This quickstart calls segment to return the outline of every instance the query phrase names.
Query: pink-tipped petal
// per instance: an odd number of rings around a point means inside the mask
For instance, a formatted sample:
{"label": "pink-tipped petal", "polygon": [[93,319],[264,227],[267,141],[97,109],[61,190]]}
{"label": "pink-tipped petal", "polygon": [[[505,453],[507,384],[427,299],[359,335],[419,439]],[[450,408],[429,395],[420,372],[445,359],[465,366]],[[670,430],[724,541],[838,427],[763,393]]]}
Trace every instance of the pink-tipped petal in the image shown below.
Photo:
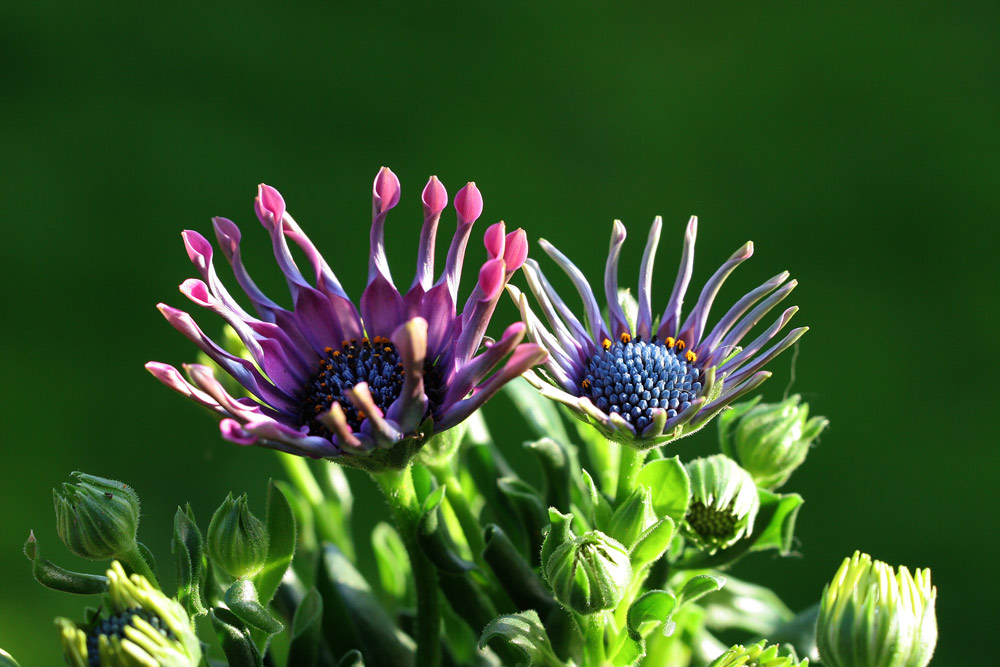
{"label": "pink-tipped petal", "polygon": [[505,247],[503,256],[508,276],[523,266],[528,256],[528,242],[527,235],[524,230],[519,228],[507,234],[505,240]]}
{"label": "pink-tipped petal", "polygon": [[484,236],[484,244],[487,250],[488,256],[491,259],[502,257],[505,251],[505,223],[501,221],[489,226]]}
{"label": "pink-tipped petal", "polygon": [[397,205],[400,198],[400,183],[396,175],[388,168],[383,166],[380,169],[373,183],[373,210],[374,214],[383,214]]}
{"label": "pink-tipped petal", "polygon": [[437,228],[442,211],[446,208],[448,197],[446,189],[436,176],[432,176],[422,192],[422,198],[424,213],[424,219],[418,248],[417,267],[413,287],[420,286],[424,292],[430,289],[433,283],[435,245]]}
{"label": "pink-tipped petal", "polygon": [[484,302],[493,300],[498,297],[506,282],[506,266],[503,259],[498,258],[487,261],[480,270],[477,286],[481,293],[479,297],[479,301]]}
{"label": "pink-tipped petal", "polygon": [[269,231],[273,229],[276,224],[281,222],[284,216],[286,208],[285,201],[278,191],[274,188],[265,184],[258,185],[258,194],[255,200],[255,210],[260,221]]}
{"label": "pink-tipped petal", "polygon": [[370,233],[370,246],[368,283],[371,284],[377,276],[381,277],[392,286],[392,280],[385,251],[384,238],[384,228],[387,212],[398,203],[400,194],[400,187],[398,179],[393,172],[386,167],[382,167],[376,176],[373,187],[373,220]]}
{"label": "pink-tipped petal", "polygon": [[225,418],[219,424],[220,431],[223,438],[229,441],[242,446],[250,446],[258,443],[258,437],[245,430],[240,423],[233,419],[229,418]]}
{"label": "pink-tipped petal", "polygon": [[422,193],[421,197],[424,209],[424,214],[426,218],[441,214],[447,205],[448,197],[446,189],[436,176],[431,176]]}
{"label": "pink-tipped petal", "polygon": [[479,190],[474,182],[470,182],[456,194],[454,204],[460,225],[468,224],[473,222],[481,216],[483,208],[483,199]]}

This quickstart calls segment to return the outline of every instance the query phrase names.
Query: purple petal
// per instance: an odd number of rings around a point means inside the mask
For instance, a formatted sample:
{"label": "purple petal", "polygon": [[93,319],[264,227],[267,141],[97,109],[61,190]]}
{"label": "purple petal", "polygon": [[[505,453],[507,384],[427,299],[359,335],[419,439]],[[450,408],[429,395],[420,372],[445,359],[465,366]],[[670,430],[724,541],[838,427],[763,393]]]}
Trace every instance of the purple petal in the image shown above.
{"label": "purple petal", "polygon": [[445,353],[446,347],[451,341],[451,336],[456,319],[455,301],[447,283],[439,283],[430,289],[422,300],[420,315],[428,322],[427,345],[429,359],[433,360]]}
{"label": "purple petal", "polygon": [[393,285],[383,275],[377,275],[364,291],[361,298],[361,307],[362,319],[368,336],[373,337],[377,335],[388,337],[402,321],[403,313],[402,297]]}
{"label": "purple petal", "polygon": [[412,433],[423,419],[427,411],[428,400],[425,394],[423,380],[427,346],[427,321],[422,318],[415,318],[400,325],[392,334],[391,339],[395,346],[403,367],[404,377],[399,396],[388,409],[386,418],[399,424],[404,433]]}
{"label": "purple petal", "polygon": [[458,217],[459,225],[471,224],[481,216],[483,208],[483,199],[481,193],[474,182],[470,182],[456,195],[454,204]]}
{"label": "purple petal", "polygon": [[753,255],[753,242],[748,242],[729,258],[713,275],[705,285],[694,308],[688,317],[677,336],[677,340],[682,340],[691,348],[697,347],[701,339],[713,301],[725,280],[739,264]]}
{"label": "purple petal", "polygon": [[364,413],[365,419],[361,426],[362,433],[367,434],[374,438],[376,445],[381,448],[390,448],[403,437],[402,433],[386,420],[383,413],[373,401],[367,383],[362,382],[357,384],[352,388],[344,391],[345,395],[357,409]]}
{"label": "purple petal", "polygon": [[457,296],[464,258],[466,248],[473,224],[481,214],[483,205],[482,197],[474,183],[470,182],[456,195],[454,203],[458,219],[458,226],[451,242],[447,256],[445,269],[438,281],[438,284],[446,283],[451,294],[452,301],[457,303]]}
{"label": "purple petal", "polygon": [[772,338],[783,328],[798,310],[796,305],[785,310],[779,318],[762,334],[755,339],[736,355],[721,365],[717,370],[718,377],[723,377],[732,373],[752,357]]}
{"label": "purple petal", "polygon": [[457,366],[464,364],[477,350],[494,311],[506,281],[506,273],[504,260],[499,258],[486,261],[480,271],[479,280],[463,311],[462,318],[462,330],[454,346],[453,363]]}
{"label": "purple petal", "polygon": [[502,257],[504,253],[506,239],[505,236],[505,223],[501,221],[489,226],[484,235],[484,246],[486,247],[489,259],[494,259]]}
{"label": "purple petal", "polygon": [[738,383],[748,376],[757,371],[796,342],[808,329],[808,327],[800,327],[790,331],[783,340],[753,360],[752,364],[733,373],[728,380],[731,382]]}
{"label": "purple petal", "polygon": [[627,319],[618,299],[618,265],[621,249],[626,237],[626,229],[620,220],[614,220],[608,257],[606,264],[604,282],[605,294],[608,305],[610,328],[616,340],[623,334],[630,333]]}
{"label": "purple petal", "polygon": [[648,341],[652,338],[651,288],[654,260],[662,228],[662,218],[658,215],[654,220],[649,233],[641,264],[638,288],[638,312],[636,324],[636,334],[640,339]]}
{"label": "purple petal", "polygon": [[152,361],[145,364],[145,368],[159,381],[171,389],[217,412],[225,414],[223,408],[209,395],[188,382],[176,368],[170,365],[159,362]]}
{"label": "purple petal", "polygon": [[741,320],[731,332],[727,334],[720,344],[710,352],[711,359],[705,363],[715,364],[720,362],[733,351],[743,338],[770,310],[787,296],[797,285],[797,280],[792,280],[767,298],[751,311],[751,313]]}
{"label": "purple petal", "polygon": [[258,437],[244,429],[239,422],[231,418],[224,418],[219,424],[221,434],[223,438],[241,446],[250,446],[258,443]]}
{"label": "purple petal", "polygon": [[417,269],[413,287],[419,286],[425,291],[430,289],[433,283],[434,260],[436,232],[441,214],[447,205],[448,199],[447,191],[436,176],[432,176],[426,185],[422,193],[424,219],[418,248]]}
{"label": "purple petal", "polygon": [[243,430],[261,439],[256,444],[293,454],[315,458],[335,458],[341,455],[340,449],[328,440],[318,436],[310,436],[304,435],[282,424],[265,418],[247,422],[242,425]]}
{"label": "purple petal", "polygon": [[277,190],[265,184],[259,184],[258,189],[258,194],[255,200],[255,211],[262,224],[270,231],[283,219],[286,208],[284,199]]}
{"label": "purple petal", "polygon": [[546,329],[528,306],[526,297],[514,285],[507,285],[508,291],[514,299],[521,313],[522,319],[526,325],[528,335],[532,341],[549,351],[550,355],[545,364],[546,368],[560,386],[570,393],[578,393],[577,378],[581,375],[583,368],[583,363],[573,354],[562,347],[558,340]]}
{"label": "purple petal", "polygon": [[789,273],[785,271],[767,281],[741,298],[720,320],[694,351],[700,357],[704,358],[714,349],[729,330],[744,313],[758,301],[778,287],[789,277]]}
{"label": "purple petal", "polygon": [[599,307],[591,287],[582,273],[566,256],[544,239],[539,239],[539,246],[562,268],[573,283],[583,302],[592,338],[599,343],[604,339],[610,337],[607,327],[601,315]]}
{"label": "purple petal", "polygon": [[386,167],[382,167],[376,176],[373,186],[373,220],[370,235],[370,250],[368,283],[371,284],[377,276],[381,277],[392,286],[392,281],[384,246],[384,226],[387,212],[398,203],[400,194],[400,187],[398,179],[393,172]]}
{"label": "purple petal", "polygon": [[668,432],[679,426],[689,423],[695,417],[706,401],[705,397],[700,397],[692,401],[690,405],[672,418],[668,419],[664,426],[664,433]]}
{"label": "purple petal", "polygon": [[283,310],[279,305],[267,297],[256,285],[247,272],[242,262],[239,246],[240,246],[241,234],[237,226],[231,221],[225,218],[215,217],[213,222],[218,242],[232,268],[238,283],[251,300],[259,316],[268,321],[275,321],[275,312]]}
{"label": "purple petal", "polygon": [[581,348],[583,355],[580,360],[584,360],[595,352],[597,348],[595,343],[575,314],[563,301],[540,268],[536,260],[528,260],[525,265],[530,267],[537,275],[541,286],[564,321],[571,328],[575,340]]}
{"label": "purple petal", "polygon": [[466,397],[472,390],[491,370],[519,344],[524,337],[526,330],[526,325],[522,322],[517,322],[507,328],[499,341],[488,347],[486,351],[480,354],[460,367],[458,371],[448,384],[448,390],[441,407],[446,408],[453,403]]}
{"label": "purple petal", "polygon": [[314,270],[314,280],[316,287],[328,294],[347,298],[347,295],[331,268],[308,237],[290,215],[285,213],[283,230],[286,237],[290,239],[303,251]]}
{"label": "purple petal", "polygon": [[523,229],[519,228],[507,234],[505,238],[505,248],[503,257],[506,267],[508,277],[525,263],[529,251],[527,236]]}
{"label": "purple petal", "polygon": [[[587,356],[580,344],[555,310],[548,294],[541,283],[536,269],[537,263],[529,262],[524,265],[524,275],[552,331],[564,349],[572,352],[582,363]],[[576,325],[582,331],[582,327],[577,320]]]}
{"label": "purple petal", "polygon": [[685,234],[682,256],[678,273],[668,304],[657,332],[657,336],[662,340],[670,337],[674,337],[678,330],[683,302],[691,278],[693,267],[695,242],[697,233],[697,216],[691,216]]}
{"label": "purple petal", "polygon": [[742,384],[729,391],[725,391],[713,401],[703,407],[691,422],[691,426],[695,428],[707,422],[725,407],[757,388],[773,374],[767,371],[761,371]]}
{"label": "purple petal", "polygon": [[211,244],[200,233],[190,230],[185,230],[182,234],[182,238],[189,257],[201,276],[207,283],[211,292],[231,310],[235,312],[243,319],[254,319],[235,300],[226,289],[219,279],[213,264],[213,250]]}

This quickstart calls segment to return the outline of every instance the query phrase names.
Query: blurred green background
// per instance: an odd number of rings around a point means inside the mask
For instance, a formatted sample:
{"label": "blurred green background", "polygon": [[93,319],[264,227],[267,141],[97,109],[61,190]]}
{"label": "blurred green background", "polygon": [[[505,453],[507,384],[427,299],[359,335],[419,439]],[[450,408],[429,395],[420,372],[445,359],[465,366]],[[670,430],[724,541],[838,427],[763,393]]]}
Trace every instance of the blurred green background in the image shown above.
{"label": "blurred green background", "polygon": [[[700,215],[695,286],[748,237],[758,249],[721,292],[718,314],[744,291],[786,267],[799,281],[797,323],[812,326],[796,357],[793,387],[833,424],[786,489],[804,494],[797,558],[757,556],[741,563],[735,573],[774,586],[796,610],[813,603],[842,558],[859,548],[891,563],[931,567],[940,591],[938,665],[981,664],[992,639],[996,581],[996,389],[998,158],[1000,147],[1000,5],[993,3],[787,3],[603,5],[470,3],[425,5],[296,3],[283,9],[254,1],[228,7],[185,2],[164,6],[101,2],[75,6],[38,1],[6,4],[0,13],[3,324],[0,520],[0,643],[27,667],[60,663],[53,616],[80,616],[85,603],[34,584],[20,546],[33,528],[45,555],[69,566],[94,569],[65,552],[55,533],[49,489],[76,469],[127,480],[145,501],[141,536],[169,571],[169,524],[176,505],[189,499],[204,525],[227,491],[247,491],[261,512],[267,477],[282,474],[270,452],[224,443],[211,417],[159,385],[141,367],[146,360],[192,361],[195,349],[157,314],[155,302],[186,305],[175,286],[193,275],[178,233],[188,227],[211,236],[210,215],[226,215],[242,225],[250,270],[277,294],[282,284],[251,206],[258,181],[275,185],[352,294],[359,295],[365,278],[371,182],[380,164],[392,167],[403,183],[403,200],[389,219],[389,252],[399,282],[408,284],[421,217],[419,193],[427,176],[437,173],[453,195],[468,179],[478,183],[487,202],[479,233],[498,218],[552,241],[599,281],[613,218],[622,218],[632,235],[623,254],[621,283],[634,283],[648,225],[656,213],[665,217],[654,297],[662,309],[673,280],[686,217]],[[793,376],[791,353],[774,362],[765,397],[779,399]],[[714,428],[675,446],[682,457],[713,447]],[[523,433],[493,428],[508,452],[518,451]],[[370,487],[360,480],[372,517],[385,514]],[[475,240],[467,267],[485,255]],[[497,326],[517,317],[505,304]]]}

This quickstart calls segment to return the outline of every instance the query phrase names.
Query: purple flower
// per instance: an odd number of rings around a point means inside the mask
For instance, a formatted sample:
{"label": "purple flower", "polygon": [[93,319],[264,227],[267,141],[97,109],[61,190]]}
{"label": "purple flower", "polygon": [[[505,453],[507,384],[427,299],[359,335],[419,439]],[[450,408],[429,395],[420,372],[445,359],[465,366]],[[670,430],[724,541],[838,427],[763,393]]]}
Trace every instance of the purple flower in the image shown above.
{"label": "purple flower", "polygon": [[[256,215],[270,235],[277,264],[285,276],[293,307],[287,310],[264,294],[251,278],[241,259],[239,228],[227,218],[213,219],[217,241],[256,314],[246,312],[226,289],[215,271],[212,245],[196,231],[182,233],[189,257],[202,278],[186,280],[179,288],[192,302],[219,315],[239,337],[248,355],[233,354],[209,338],[187,313],[164,304],[158,306],[165,318],[244,388],[247,395],[232,396],[206,365],[185,365],[186,377],[170,365],[151,361],[145,367],[167,386],[222,415],[221,432],[226,439],[241,445],[261,445],[300,455],[336,459],[345,464],[373,470],[404,466],[429,437],[460,423],[508,382],[547,357],[538,344],[521,344],[526,326],[517,322],[477,355],[501,292],[514,271],[524,265],[528,244],[523,229],[507,233],[501,221],[487,229],[484,240],[489,259],[481,267],[478,282],[462,311],[457,313],[458,288],[466,246],[483,204],[479,190],[470,182],[455,197],[458,226],[448,251],[445,269],[434,282],[434,249],[437,226],[448,199],[444,186],[432,176],[422,193],[424,221],[419,240],[416,277],[404,294],[393,284],[384,249],[384,230],[387,213],[399,202],[400,182],[388,168],[381,168],[374,182],[368,282],[357,308],[345,292],[333,271],[285,208],[285,202],[276,189],[260,184],[255,202]],[[297,246],[308,262],[307,278],[294,261],[288,241]]]}
{"label": "purple flower", "polygon": [[798,308],[787,308],[767,330],[741,348],[739,344],[754,326],[797,285],[794,280],[783,285],[790,274],[782,272],[743,297],[706,333],[710,308],[721,285],[732,271],[752,255],[753,245],[747,242],[709,278],[691,312],[682,320],[681,307],[692,273],[697,219],[692,217],[686,231],[680,269],[666,308],[659,320],[654,320],[651,305],[652,267],[663,221],[658,216],[651,227],[639,274],[637,312],[627,316],[619,300],[617,261],[627,233],[620,220],[614,222],[604,284],[609,319],[605,320],[593,292],[580,270],[546,240],[538,244],[566,272],[584,302],[586,327],[560,298],[534,260],[528,260],[523,271],[549,328],[529,309],[525,296],[512,286],[507,287],[519,305],[531,338],[551,353],[544,367],[544,380],[530,370],[524,376],[546,396],[567,405],[577,417],[595,426],[606,437],[644,450],[693,433],[732,402],[758,387],[771,373],[760,369],[804,334],[806,327],[791,330],[780,342],[757,354],[786,324]]}

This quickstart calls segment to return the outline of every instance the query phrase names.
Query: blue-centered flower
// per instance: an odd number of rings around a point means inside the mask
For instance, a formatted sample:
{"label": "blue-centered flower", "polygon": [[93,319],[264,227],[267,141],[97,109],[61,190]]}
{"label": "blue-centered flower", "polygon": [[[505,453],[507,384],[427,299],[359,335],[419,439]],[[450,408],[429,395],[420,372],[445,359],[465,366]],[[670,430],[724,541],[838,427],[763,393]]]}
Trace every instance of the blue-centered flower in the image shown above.
{"label": "blue-centered flower", "polygon": [[[254,208],[272,243],[276,260],[291,293],[292,309],[287,309],[264,294],[250,277],[240,254],[241,231],[227,218],[213,219],[217,241],[256,314],[249,313],[230,294],[215,271],[212,245],[194,230],[182,233],[189,257],[202,277],[185,281],[179,289],[189,300],[221,317],[240,338],[245,354],[234,354],[209,338],[189,314],[162,303],[158,306],[166,319],[245,389],[247,396],[233,397],[206,365],[185,365],[186,378],[173,366],[151,361],[146,368],[163,383],[223,416],[220,426],[224,438],[241,445],[261,445],[304,456],[336,459],[343,463],[372,470],[403,467],[430,436],[459,424],[506,383],[545,358],[546,352],[535,344],[521,344],[526,326],[517,322],[478,354],[488,324],[505,285],[527,256],[527,237],[521,229],[506,234],[502,221],[489,227],[484,237],[488,258],[480,270],[478,282],[461,312],[457,312],[459,282],[467,243],[484,204],[475,183],[468,183],[454,199],[459,224],[447,253],[445,270],[433,280],[436,228],[449,199],[443,185],[433,176],[422,192],[424,219],[418,246],[416,275],[408,291],[398,291],[391,277],[385,252],[384,231],[387,214],[400,200],[400,182],[389,169],[382,168],[375,179],[367,286],[356,308],[329,265],[288,212],[281,194],[269,186],[260,185]],[[297,246],[309,264],[306,277],[294,260],[289,242]]]}
{"label": "blue-centered flower", "polygon": [[627,233],[621,221],[614,222],[604,279],[608,318],[603,318],[600,305],[582,272],[564,255],[544,239],[538,244],[567,274],[583,301],[585,316],[581,321],[559,296],[534,260],[527,260],[523,271],[547,324],[534,314],[520,290],[507,286],[520,309],[531,339],[550,352],[540,374],[530,371],[524,377],[544,395],[568,406],[577,417],[594,425],[604,436],[643,450],[694,433],[729,404],[757,388],[772,373],[762,370],[765,364],[793,344],[808,328],[793,329],[779,342],[763,350],[796,312],[796,307],[787,308],[774,323],[749,343],[739,346],[753,327],[797,285],[784,271],[739,299],[711,329],[707,327],[710,309],[720,287],[734,269],[753,254],[753,243],[747,242],[714,273],[703,288],[693,309],[682,319],[682,304],[692,275],[697,218],[692,217],[686,231],[680,268],[663,315],[655,319],[651,299],[653,262],[663,223],[658,216],[651,227],[639,274],[637,312],[628,317],[619,300],[618,259]]}

